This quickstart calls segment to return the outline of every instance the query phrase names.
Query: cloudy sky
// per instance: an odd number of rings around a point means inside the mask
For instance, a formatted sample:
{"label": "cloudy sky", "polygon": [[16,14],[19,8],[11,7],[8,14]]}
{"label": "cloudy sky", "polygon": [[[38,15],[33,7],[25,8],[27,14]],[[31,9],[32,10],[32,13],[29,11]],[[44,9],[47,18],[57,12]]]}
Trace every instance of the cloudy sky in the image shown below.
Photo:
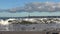
{"label": "cloudy sky", "polygon": [[60,0],[0,0],[0,9],[7,9],[16,7],[23,6],[24,6],[24,4],[32,2],[44,2],[48,1],[49,2],[60,2]]}
{"label": "cloudy sky", "polygon": [[[28,16],[29,15],[29,12],[32,12],[30,13],[31,16],[60,16],[60,0],[0,0],[0,17],[21,17],[21,16]],[[28,12],[23,12],[23,11],[28,11]],[[39,12],[34,12],[34,11],[39,11]],[[5,11],[4,9],[6,9]],[[47,11],[46,13],[45,11]],[[6,12],[7,11],[7,12]],[[42,12],[43,11],[43,12]],[[55,12],[56,11],[56,12]],[[7,13],[7,14],[6,14]]]}

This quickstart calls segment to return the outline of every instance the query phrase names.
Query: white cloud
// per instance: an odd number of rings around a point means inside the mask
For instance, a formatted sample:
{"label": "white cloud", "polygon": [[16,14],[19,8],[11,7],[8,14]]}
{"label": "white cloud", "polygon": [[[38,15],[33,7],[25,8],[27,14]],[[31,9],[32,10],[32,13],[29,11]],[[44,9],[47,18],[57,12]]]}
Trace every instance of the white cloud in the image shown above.
{"label": "white cloud", "polygon": [[32,3],[25,4],[25,6],[21,8],[15,8],[14,8],[11,10],[9,11],[14,11],[18,12],[18,10],[19,9],[19,11],[29,11],[27,12],[33,11],[31,12],[36,11],[53,11],[51,12],[56,11],[60,11],[60,3],[48,2],[42,3],[36,2],[38,3],[34,2]]}

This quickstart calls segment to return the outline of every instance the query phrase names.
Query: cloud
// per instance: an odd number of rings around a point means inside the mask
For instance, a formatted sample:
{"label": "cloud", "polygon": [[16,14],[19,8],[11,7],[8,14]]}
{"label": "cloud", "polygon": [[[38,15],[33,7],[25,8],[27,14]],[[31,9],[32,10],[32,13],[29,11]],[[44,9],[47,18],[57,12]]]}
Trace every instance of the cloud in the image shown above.
{"label": "cloud", "polygon": [[31,3],[24,4],[26,5],[23,7],[18,7],[10,9],[8,10],[11,12],[24,12],[22,11],[28,12],[32,12],[36,11],[41,12],[45,11],[50,12],[60,11],[60,3],[48,2],[41,3],[39,2],[35,2]]}

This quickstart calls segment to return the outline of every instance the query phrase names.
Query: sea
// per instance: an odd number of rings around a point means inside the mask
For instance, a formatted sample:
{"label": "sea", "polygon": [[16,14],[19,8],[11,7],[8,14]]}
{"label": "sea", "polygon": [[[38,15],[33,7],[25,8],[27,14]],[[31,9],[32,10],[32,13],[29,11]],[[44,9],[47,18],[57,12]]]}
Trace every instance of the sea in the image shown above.
{"label": "sea", "polygon": [[[24,24],[26,25],[19,24],[15,24],[5,25],[1,25],[0,23],[0,31],[43,31],[49,29],[49,30],[60,29],[60,24]],[[18,12],[14,13],[6,12],[0,12],[0,19],[5,19],[12,17],[18,17],[16,18],[21,17],[25,17],[30,15],[31,16],[60,16],[60,11],[56,11],[58,12]],[[4,18],[2,18],[2,17],[3,17]]]}
{"label": "sea", "polygon": [[0,12],[0,17],[24,17],[29,15],[32,16],[60,16],[60,11],[55,11],[57,12],[18,12],[14,13],[6,12]]}

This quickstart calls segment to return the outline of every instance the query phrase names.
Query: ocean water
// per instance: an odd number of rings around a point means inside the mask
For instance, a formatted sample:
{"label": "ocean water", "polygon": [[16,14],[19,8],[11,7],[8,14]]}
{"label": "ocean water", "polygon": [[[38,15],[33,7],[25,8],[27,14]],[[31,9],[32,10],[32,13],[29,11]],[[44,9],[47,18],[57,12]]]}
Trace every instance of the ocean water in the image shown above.
{"label": "ocean water", "polygon": [[30,13],[30,16],[60,16],[60,11],[56,11],[58,12],[30,12],[32,13],[24,12],[18,12],[14,13],[6,12],[0,12],[0,17],[24,17],[29,15]]}
{"label": "ocean water", "polygon": [[[48,29],[50,30],[53,29],[57,29],[55,28],[60,29],[60,24],[33,24],[27,25],[29,26],[19,24],[15,25],[14,24],[8,25],[1,25],[0,23],[0,31],[40,31]],[[30,16],[60,16],[60,12],[59,11],[57,12],[30,12],[32,13],[24,12],[18,12],[14,13],[4,12],[0,12],[0,17],[24,17],[29,15],[30,13]],[[35,29],[32,28],[36,27],[35,28]]]}
{"label": "ocean water", "polygon": [[[60,30],[60,24],[30,24],[26,25],[18,24],[13,24],[9,25],[1,25],[0,27],[0,31],[42,31],[46,30],[46,31],[54,30],[55,29]],[[47,30],[47,29],[48,29],[49,30]]]}

